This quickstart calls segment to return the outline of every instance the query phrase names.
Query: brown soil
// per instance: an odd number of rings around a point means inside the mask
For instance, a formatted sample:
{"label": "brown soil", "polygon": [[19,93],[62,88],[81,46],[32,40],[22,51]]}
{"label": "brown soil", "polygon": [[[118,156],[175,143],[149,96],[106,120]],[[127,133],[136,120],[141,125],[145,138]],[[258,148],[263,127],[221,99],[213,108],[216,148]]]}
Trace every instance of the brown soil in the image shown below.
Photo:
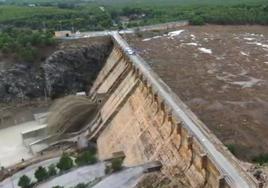
{"label": "brown soil", "polygon": [[[211,129],[224,144],[232,144],[235,148],[235,155],[244,160],[251,160],[253,156],[263,153],[268,153],[268,27],[262,26],[217,26],[209,25],[207,26],[187,26],[179,28],[178,30],[185,30],[179,35],[171,37],[166,34],[160,33],[147,33],[142,36],[128,35],[127,39],[133,47],[152,67],[160,76],[177,94],[207,126]],[[147,38],[158,35],[162,36],[151,39]]]}

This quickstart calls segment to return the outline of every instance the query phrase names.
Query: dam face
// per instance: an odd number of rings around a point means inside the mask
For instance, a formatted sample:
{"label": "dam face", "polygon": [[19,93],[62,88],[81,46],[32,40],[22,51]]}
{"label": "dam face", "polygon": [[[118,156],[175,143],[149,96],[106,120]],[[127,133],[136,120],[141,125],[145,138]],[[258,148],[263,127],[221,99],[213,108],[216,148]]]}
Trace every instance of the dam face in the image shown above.
{"label": "dam face", "polygon": [[92,98],[100,104],[100,110],[95,124],[91,129],[90,139],[96,140],[100,158],[105,159],[110,158],[115,152],[124,152],[125,156],[124,164],[127,166],[132,166],[141,164],[152,161],[160,161],[163,166],[162,171],[167,177],[178,178],[187,187],[258,187],[255,179],[245,172],[234,157],[230,154],[224,146],[189,109],[171,90],[150,68],[137,54],[130,54],[125,50],[127,45],[118,34],[113,34],[114,47],[105,65],[99,74],[94,84],[89,93]]}

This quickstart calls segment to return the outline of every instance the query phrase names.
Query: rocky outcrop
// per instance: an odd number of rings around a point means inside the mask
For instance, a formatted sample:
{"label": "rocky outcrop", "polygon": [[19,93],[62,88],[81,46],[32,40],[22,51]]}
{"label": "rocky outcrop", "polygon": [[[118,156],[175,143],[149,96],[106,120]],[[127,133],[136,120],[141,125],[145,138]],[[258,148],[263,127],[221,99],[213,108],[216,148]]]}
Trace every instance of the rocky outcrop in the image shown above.
{"label": "rocky outcrop", "polygon": [[27,63],[18,63],[20,64],[15,64],[8,68],[0,71],[0,102],[10,102],[14,100],[20,101],[38,97],[43,96],[44,96],[44,87],[45,89],[44,80],[42,74],[42,73],[39,68],[37,68]]}
{"label": "rocky outcrop", "polygon": [[87,91],[105,62],[107,57],[109,54],[112,47],[110,40],[104,40],[100,41],[84,44],[80,46],[67,47],[56,51],[43,62],[36,64],[22,62],[14,64],[5,68],[0,71],[0,102],[22,101],[40,97],[48,96],[53,98],[64,95],[74,93],[78,91]]}
{"label": "rocky outcrop", "polygon": [[77,91],[85,91],[89,89],[88,87],[92,85],[92,83],[95,79],[98,73],[102,67],[107,57],[110,52],[110,45],[95,45],[87,47],[75,48],[77,49],[62,50],[58,51],[53,54],[46,60],[42,66],[45,74],[46,87],[48,92],[49,96],[54,97],[76,92]]}

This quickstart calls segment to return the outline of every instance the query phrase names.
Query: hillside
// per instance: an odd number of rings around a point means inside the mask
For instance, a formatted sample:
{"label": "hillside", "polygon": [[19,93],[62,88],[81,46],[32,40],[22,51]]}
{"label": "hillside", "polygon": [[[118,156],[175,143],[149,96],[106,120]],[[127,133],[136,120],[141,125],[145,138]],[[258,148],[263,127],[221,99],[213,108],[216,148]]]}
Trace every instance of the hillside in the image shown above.
{"label": "hillside", "polygon": [[121,5],[125,6],[130,5],[153,5],[151,4],[158,5],[187,5],[200,4],[204,4],[209,5],[207,4],[214,5],[228,5],[241,4],[248,3],[252,4],[261,3],[265,3],[268,1],[262,0],[224,0],[226,1],[220,0],[169,0],[53,0],[6,0],[6,3],[13,3],[17,4],[30,3],[91,3],[109,5],[117,5],[115,6]]}
{"label": "hillside", "polygon": [[159,0],[152,2],[152,0],[136,1],[124,1],[120,0],[112,1],[103,0],[91,2],[80,1],[76,2],[68,1],[64,2],[58,1],[54,2],[48,1],[46,3],[39,1],[33,6],[29,4],[33,1],[28,0],[26,4],[17,1],[10,5],[8,0],[4,5],[0,6],[0,24],[1,28],[13,27],[37,29],[44,29],[82,31],[88,31],[112,29],[119,29],[166,22],[182,20],[190,20],[191,25],[215,24],[234,25],[253,24],[268,25],[268,2],[263,0],[251,1],[253,0],[233,1],[229,0],[225,1],[217,0],[218,1],[205,0],[201,2],[195,0],[187,1],[183,0],[179,1],[170,0],[166,1]]}

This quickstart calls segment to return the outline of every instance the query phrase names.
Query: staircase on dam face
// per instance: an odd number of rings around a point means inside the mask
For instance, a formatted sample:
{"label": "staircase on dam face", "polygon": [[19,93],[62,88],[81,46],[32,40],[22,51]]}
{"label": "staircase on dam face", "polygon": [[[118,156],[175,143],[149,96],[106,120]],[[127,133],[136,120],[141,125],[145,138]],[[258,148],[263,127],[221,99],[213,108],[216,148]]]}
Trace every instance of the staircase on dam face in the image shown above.
{"label": "staircase on dam face", "polygon": [[99,156],[103,159],[111,157],[113,153],[121,151],[125,153],[126,157],[124,161],[125,165],[132,166],[152,161],[160,161],[163,165],[162,172],[170,177],[181,178],[186,187],[239,187],[243,188],[250,187],[259,187],[258,182],[241,167],[237,161],[226,149],[223,145],[172,91],[150,68],[140,57],[134,54],[130,55],[126,53],[124,49],[128,46],[117,33],[112,33],[111,37],[114,42],[114,48],[89,93],[90,97],[94,100],[101,104],[98,116],[90,129],[88,138],[97,142]]}

